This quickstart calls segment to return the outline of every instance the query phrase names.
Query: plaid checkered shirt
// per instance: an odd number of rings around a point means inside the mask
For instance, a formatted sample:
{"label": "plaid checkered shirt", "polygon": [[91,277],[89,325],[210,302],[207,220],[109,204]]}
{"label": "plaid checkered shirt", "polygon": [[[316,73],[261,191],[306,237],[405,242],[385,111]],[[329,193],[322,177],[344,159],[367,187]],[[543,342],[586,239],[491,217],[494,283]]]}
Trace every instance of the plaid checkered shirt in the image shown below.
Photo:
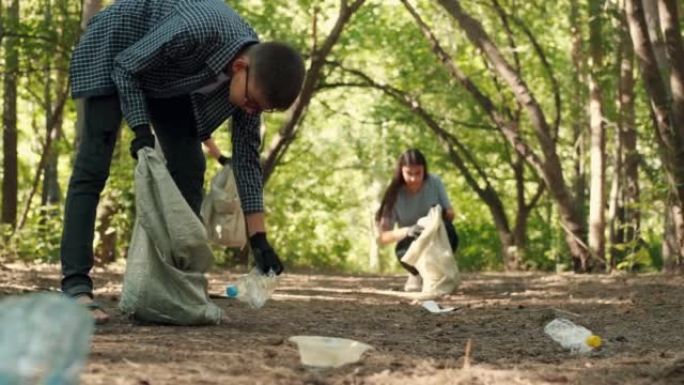
{"label": "plaid checkered shirt", "polygon": [[85,33],[73,52],[70,69],[72,94],[74,98],[119,94],[123,114],[130,127],[149,123],[146,97],[161,98],[189,94],[195,117],[199,140],[206,140],[227,118],[232,117],[233,164],[244,213],[263,212],[263,177],[259,159],[260,135],[260,114],[248,114],[238,107],[228,102],[229,87],[221,85],[207,94],[191,92],[212,82],[241,49],[258,41],[257,33],[221,0],[118,0],[92,18]]}

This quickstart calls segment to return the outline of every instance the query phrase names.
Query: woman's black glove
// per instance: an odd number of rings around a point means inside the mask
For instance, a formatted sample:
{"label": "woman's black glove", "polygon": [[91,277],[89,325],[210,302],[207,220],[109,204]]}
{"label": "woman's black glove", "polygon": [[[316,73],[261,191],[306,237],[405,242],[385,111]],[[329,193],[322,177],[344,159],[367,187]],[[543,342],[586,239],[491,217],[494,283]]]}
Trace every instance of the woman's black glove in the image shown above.
{"label": "woman's black glove", "polygon": [[155,138],[151,131],[150,126],[145,124],[133,127],[133,129],[135,136],[130,145],[130,153],[133,158],[137,160],[137,154],[139,150],[145,147],[154,148],[155,146]]}
{"label": "woman's black glove", "polygon": [[249,238],[250,245],[253,252],[254,258],[256,264],[264,274],[268,274],[269,270],[271,270],[277,275],[281,274],[284,268],[278,256],[266,239],[266,234],[263,232],[258,232]]}

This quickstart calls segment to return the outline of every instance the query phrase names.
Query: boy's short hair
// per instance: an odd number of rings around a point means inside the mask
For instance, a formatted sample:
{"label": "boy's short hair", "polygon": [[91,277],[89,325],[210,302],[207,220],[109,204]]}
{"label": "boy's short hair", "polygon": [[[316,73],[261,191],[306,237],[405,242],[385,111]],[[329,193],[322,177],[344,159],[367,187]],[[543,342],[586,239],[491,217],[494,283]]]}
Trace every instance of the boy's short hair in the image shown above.
{"label": "boy's short hair", "polygon": [[300,54],[294,49],[286,44],[278,42],[267,42],[253,45],[248,52],[250,60],[250,69],[270,108],[280,110],[289,108],[295,101],[301,89],[305,74],[304,62]]}

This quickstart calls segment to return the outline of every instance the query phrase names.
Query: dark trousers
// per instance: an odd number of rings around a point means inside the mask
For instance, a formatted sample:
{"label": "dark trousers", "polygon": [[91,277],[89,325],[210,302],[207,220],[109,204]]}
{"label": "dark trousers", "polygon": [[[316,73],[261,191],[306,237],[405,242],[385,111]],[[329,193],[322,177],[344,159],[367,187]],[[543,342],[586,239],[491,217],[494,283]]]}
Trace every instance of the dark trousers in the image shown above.
{"label": "dark trousers", "polygon": [[[418,270],[414,267],[400,260],[405,254],[408,250],[410,246],[416,239],[415,237],[406,237],[397,243],[395,250],[396,255],[399,261],[403,268],[413,275],[417,275],[419,274]],[[459,238],[453,223],[447,220],[443,220],[452,251],[456,252],[459,242]]]}
{"label": "dark trousers", "polygon": [[[92,294],[93,284],[89,274],[94,262],[93,253],[93,244],[97,205],[102,191],[108,178],[113,153],[122,118],[118,94],[84,99],[84,127],[68,188],[66,203],[60,254],[63,275],[62,284],[62,291],[69,295]],[[167,162],[167,168],[180,191],[192,209],[199,215],[203,194],[203,179],[206,166],[189,97],[183,96],[174,98],[148,100],[148,109],[152,125]]]}

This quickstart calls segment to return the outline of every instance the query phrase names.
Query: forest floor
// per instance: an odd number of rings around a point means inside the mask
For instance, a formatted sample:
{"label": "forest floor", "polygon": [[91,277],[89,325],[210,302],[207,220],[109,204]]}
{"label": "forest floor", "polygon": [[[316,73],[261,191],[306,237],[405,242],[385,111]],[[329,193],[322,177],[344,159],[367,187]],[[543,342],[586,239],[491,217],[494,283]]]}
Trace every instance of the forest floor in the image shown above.
{"label": "forest floor", "polygon": [[[362,276],[292,273],[283,275],[277,291],[263,309],[253,310],[232,299],[214,298],[229,319],[220,325],[204,327],[141,326],[120,315],[117,309],[122,279],[122,268],[114,267],[95,271],[96,295],[113,317],[107,325],[97,327],[88,361],[82,375],[82,384],[124,385],[193,384],[507,384],[684,384],[684,277],[655,275],[589,275],[522,273],[490,273],[464,274],[462,284],[453,295],[438,300],[440,305],[457,307],[453,312],[433,314],[402,294],[404,276]],[[314,370],[301,366],[296,347],[287,338],[295,335],[318,335],[351,338],[374,346],[359,362],[332,369]],[[603,337],[605,347],[589,356],[572,356],[543,334],[543,323],[551,313],[567,315]],[[0,270],[0,297],[12,294],[56,289],[59,285],[58,266],[11,264]],[[216,270],[209,275],[210,293],[221,294],[226,283],[238,277],[238,272]],[[468,339],[472,342],[467,355],[466,346]]]}

